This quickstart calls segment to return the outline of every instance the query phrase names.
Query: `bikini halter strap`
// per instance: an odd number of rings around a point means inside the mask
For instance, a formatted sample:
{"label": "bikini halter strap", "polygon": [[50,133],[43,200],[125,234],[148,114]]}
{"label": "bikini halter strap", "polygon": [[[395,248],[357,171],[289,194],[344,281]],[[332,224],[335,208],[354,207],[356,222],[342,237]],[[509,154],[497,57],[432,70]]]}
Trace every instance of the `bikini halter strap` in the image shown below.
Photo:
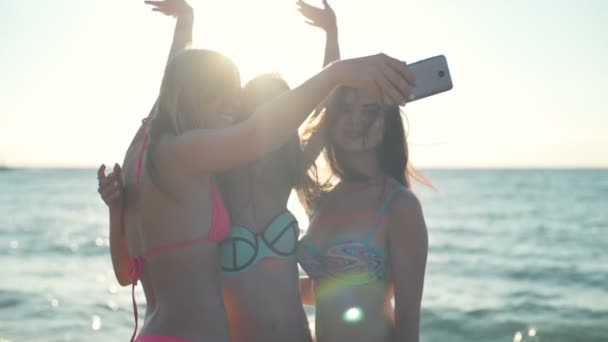
{"label": "bikini halter strap", "polygon": [[380,208],[378,217],[366,236],[364,240],[368,241],[372,239],[376,232],[378,227],[384,218],[386,212],[389,206],[394,198],[399,192],[403,191],[404,188],[400,186],[394,189],[387,195],[382,203]]}

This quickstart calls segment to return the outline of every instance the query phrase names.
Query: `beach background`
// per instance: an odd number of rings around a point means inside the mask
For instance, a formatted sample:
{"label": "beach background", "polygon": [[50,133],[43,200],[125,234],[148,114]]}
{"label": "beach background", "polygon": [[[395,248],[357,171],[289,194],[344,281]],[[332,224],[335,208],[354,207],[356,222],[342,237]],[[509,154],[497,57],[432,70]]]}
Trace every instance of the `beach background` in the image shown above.
{"label": "beach background", "polygon": [[[422,340],[428,342],[455,341],[509,341],[604,342],[608,340],[608,170],[537,169],[525,170],[430,169],[422,171],[432,180],[438,191],[417,187],[428,224],[430,245],[422,312]],[[0,279],[0,341],[107,341],[128,340],[133,330],[133,318],[129,287],[121,288],[114,278],[109,254],[107,210],[96,192],[96,174],[94,169],[54,170],[23,169],[0,172],[0,268],[4,275]],[[289,204],[304,224],[306,220],[296,201]],[[139,288],[137,294],[139,304],[145,301]]]}
{"label": "beach background", "polygon": [[[342,58],[348,58],[384,52],[409,63],[440,54],[446,55],[455,88],[448,92],[406,105],[408,141],[411,160],[431,179],[438,191],[417,187],[428,223],[430,246],[423,304],[422,335],[425,342],[494,341],[607,342],[608,336],[608,104],[606,96],[608,73],[608,0],[329,0],[337,15]],[[126,148],[156,99],[176,20],[153,12],[140,0],[74,1],[0,0],[0,271],[0,341],[125,341],[131,336],[133,320],[129,288],[119,288],[112,274],[108,243],[107,210],[97,194],[96,166],[121,162]],[[320,30],[305,24],[293,0],[191,0],[195,13],[193,47],[217,50],[232,59],[240,68],[242,83],[261,73],[280,72],[293,88],[321,69],[326,35]],[[289,203],[306,228],[306,219],[295,201]],[[322,0],[309,0],[320,7]]]}

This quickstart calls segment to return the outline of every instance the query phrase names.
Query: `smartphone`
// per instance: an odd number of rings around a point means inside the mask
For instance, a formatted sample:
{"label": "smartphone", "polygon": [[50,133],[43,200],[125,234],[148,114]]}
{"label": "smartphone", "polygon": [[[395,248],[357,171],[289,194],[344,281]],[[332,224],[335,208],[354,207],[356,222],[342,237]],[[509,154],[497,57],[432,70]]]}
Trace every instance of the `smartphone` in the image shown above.
{"label": "smartphone", "polygon": [[443,55],[439,55],[407,65],[411,71],[412,71],[416,78],[416,85],[412,90],[412,96],[410,102],[451,90],[453,87],[452,81],[448,66],[446,57]]}

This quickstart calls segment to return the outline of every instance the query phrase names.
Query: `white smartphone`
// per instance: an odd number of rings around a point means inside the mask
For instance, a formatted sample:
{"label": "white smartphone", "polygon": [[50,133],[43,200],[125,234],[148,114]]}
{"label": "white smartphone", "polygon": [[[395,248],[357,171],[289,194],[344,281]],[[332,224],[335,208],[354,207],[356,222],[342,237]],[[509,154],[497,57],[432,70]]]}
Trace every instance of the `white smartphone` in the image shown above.
{"label": "white smartphone", "polygon": [[439,55],[407,65],[411,71],[412,71],[416,78],[416,85],[412,90],[412,96],[410,102],[451,90],[453,87],[452,81],[445,55]]}

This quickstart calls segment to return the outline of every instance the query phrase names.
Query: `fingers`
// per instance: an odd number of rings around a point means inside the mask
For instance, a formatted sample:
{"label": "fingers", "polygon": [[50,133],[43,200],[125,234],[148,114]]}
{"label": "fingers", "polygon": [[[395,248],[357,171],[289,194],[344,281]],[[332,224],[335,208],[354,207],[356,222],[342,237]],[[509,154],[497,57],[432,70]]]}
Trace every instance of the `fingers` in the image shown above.
{"label": "fingers", "polygon": [[416,81],[415,76],[406,63],[385,55],[381,54],[382,60],[383,58],[382,67],[383,75],[390,81],[394,88],[400,95],[405,97],[405,102],[396,102],[402,105],[411,100],[411,95],[412,87],[415,87]]}
{"label": "fingers", "polygon": [[302,0],[298,0],[296,4],[301,7],[313,7],[313,6],[309,4]]}
{"label": "fingers", "polygon": [[105,192],[109,191],[106,189],[110,189],[122,187],[122,182],[114,177],[107,177],[99,181],[99,189]]}
{"label": "fingers", "polygon": [[409,97],[411,90],[408,82],[397,72],[391,68],[387,65],[382,65],[380,69],[381,69],[382,77],[387,80],[391,87],[397,95],[397,97],[387,94],[393,99],[395,104],[404,105],[406,101]]}
{"label": "fingers", "polygon": [[301,13],[301,14],[308,17],[308,16],[313,15],[313,11],[308,7],[301,6],[296,9]]}
{"label": "fingers", "polygon": [[[405,99],[404,95],[400,94],[400,91],[390,82],[386,76],[380,72],[380,73],[375,79],[375,81],[380,90],[382,94],[387,96],[396,104],[405,104]],[[385,101],[383,96],[381,94],[381,99],[380,104],[384,105]]]}
{"label": "fingers", "polygon": [[309,15],[314,15],[316,11],[319,11],[320,9],[306,3],[302,1],[301,1],[297,3],[298,7],[298,11],[299,11],[304,15],[308,16]]}
{"label": "fingers", "polygon": [[175,11],[174,7],[166,1],[145,1],[143,2],[147,4],[153,6],[152,11],[154,12],[158,12],[162,13],[166,15],[174,15],[173,11]]}
{"label": "fingers", "polygon": [[111,205],[117,200],[121,198],[122,194],[122,183],[113,177],[109,176],[104,179],[100,181],[98,192],[101,196],[103,200],[107,205]]}
{"label": "fingers", "polygon": [[118,187],[105,187],[107,188],[102,188],[98,189],[98,192],[101,196],[104,201],[111,196],[117,193],[119,194],[121,193],[121,189]]}
{"label": "fingers", "polygon": [[166,15],[173,15],[170,11],[164,8],[156,7],[157,8],[153,8],[152,11],[157,12],[159,12]]}
{"label": "fingers", "polygon": [[414,74],[411,71],[407,66],[407,63],[398,60],[389,56],[383,55],[386,57],[386,61],[390,67],[401,75],[411,86],[415,86],[416,82]]}
{"label": "fingers", "polygon": [[149,1],[145,0],[144,3],[149,5],[159,7],[166,6],[166,1]]}
{"label": "fingers", "polygon": [[102,192],[110,192],[114,189],[117,189],[122,188],[122,183],[118,180],[112,179],[114,178],[107,177],[99,182],[99,191]]}
{"label": "fingers", "polygon": [[106,168],[105,164],[103,164],[98,168],[97,175],[98,180],[105,178],[105,168]]}
{"label": "fingers", "polygon": [[121,176],[121,168],[119,164],[115,162],[113,170],[113,176],[114,174],[116,178],[120,178]]}

